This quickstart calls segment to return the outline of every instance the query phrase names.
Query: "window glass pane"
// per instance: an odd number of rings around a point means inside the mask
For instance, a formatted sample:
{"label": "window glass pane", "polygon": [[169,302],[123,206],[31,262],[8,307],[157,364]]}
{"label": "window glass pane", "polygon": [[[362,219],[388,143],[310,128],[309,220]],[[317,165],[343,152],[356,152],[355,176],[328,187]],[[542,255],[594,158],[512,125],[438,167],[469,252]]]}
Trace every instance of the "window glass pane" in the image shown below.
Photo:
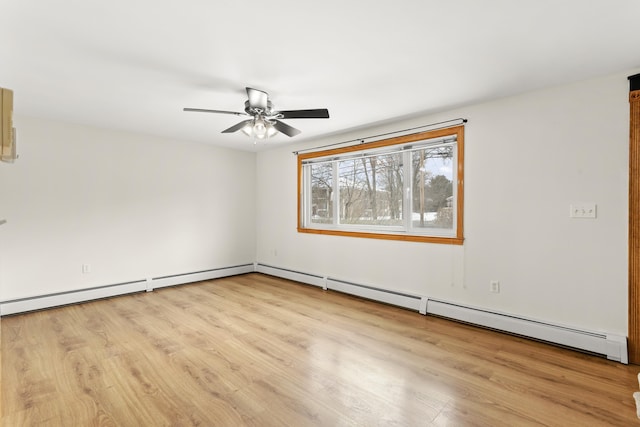
{"label": "window glass pane", "polygon": [[447,145],[438,147],[415,150],[412,153],[412,171],[413,175],[412,188],[412,228],[436,228],[453,229],[454,217],[453,178],[454,180],[453,145]]}
{"label": "window glass pane", "polygon": [[403,226],[402,205],[403,179],[402,153],[393,153],[342,160],[338,162],[340,214],[340,223],[381,226]]}
{"label": "window glass pane", "polygon": [[317,163],[306,166],[311,170],[311,201],[310,205],[311,211],[310,219],[311,223],[322,224],[329,224],[333,223],[333,168],[332,163]]}

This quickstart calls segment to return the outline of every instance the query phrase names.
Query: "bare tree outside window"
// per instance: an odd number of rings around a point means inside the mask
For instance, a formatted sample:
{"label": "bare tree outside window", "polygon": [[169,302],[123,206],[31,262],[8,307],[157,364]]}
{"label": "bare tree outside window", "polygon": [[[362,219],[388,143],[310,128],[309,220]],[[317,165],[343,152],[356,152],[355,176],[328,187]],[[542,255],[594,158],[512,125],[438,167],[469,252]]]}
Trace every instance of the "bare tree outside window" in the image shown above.
{"label": "bare tree outside window", "polygon": [[333,221],[333,167],[332,163],[319,163],[311,165],[311,220],[313,223],[326,224],[331,224]]}
{"label": "bare tree outside window", "polygon": [[423,228],[427,227],[448,228],[453,228],[453,216],[451,199],[453,195],[453,171],[452,167],[453,151],[452,146],[443,146],[445,147],[427,148],[413,151],[412,155],[413,175],[413,209],[412,223],[413,227]]}

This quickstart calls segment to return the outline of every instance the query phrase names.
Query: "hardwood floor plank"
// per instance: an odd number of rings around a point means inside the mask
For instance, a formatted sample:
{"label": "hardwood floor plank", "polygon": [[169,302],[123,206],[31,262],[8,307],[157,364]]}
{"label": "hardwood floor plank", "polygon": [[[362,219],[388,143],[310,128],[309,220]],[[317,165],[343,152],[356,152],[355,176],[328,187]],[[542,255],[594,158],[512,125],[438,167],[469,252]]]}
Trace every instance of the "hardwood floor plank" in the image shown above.
{"label": "hardwood floor plank", "polygon": [[637,368],[541,343],[478,328],[260,274],[249,274],[2,318],[2,423],[8,426],[283,426],[369,426],[384,425],[527,426],[531,425],[568,426],[628,425],[638,422],[632,392],[638,389]]}

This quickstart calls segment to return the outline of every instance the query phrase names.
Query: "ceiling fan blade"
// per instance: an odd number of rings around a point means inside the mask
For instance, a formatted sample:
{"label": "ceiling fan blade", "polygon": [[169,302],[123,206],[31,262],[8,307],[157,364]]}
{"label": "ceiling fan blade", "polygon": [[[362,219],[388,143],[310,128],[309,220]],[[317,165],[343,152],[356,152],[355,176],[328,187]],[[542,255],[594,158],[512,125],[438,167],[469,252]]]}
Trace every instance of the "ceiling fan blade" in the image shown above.
{"label": "ceiling fan blade", "polygon": [[287,119],[312,118],[329,118],[329,113],[327,109],[307,109],[305,110],[295,110],[279,111],[278,113],[282,115],[282,118]]}
{"label": "ceiling fan blade", "polygon": [[301,131],[286,124],[278,120],[274,120],[273,123],[274,128],[280,132],[290,137],[296,136],[297,135],[301,133]]}
{"label": "ceiling fan blade", "polygon": [[254,119],[248,119],[250,120],[245,120],[229,128],[222,131],[222,133],[232,133],[237,131],[241,129],[245,126],[252,123]]}
{"label": "ceiling fan blade", "polygon": [[239,115],[237,116],[243,115],[247,115],[246,113],[240,112],[236,112],[220,110],[201,109],[197,108],[183,108],[183,111],[190,112],[196,112],[217,113],[226,114]]}
{"label": "ceiling fan blade", "polygon": [[267,110],[269,98],[267,93],[263,91],[256,89],[246,87],[248,98],[249,106],[250,108],[259,109],[262,111],[266,111]]}

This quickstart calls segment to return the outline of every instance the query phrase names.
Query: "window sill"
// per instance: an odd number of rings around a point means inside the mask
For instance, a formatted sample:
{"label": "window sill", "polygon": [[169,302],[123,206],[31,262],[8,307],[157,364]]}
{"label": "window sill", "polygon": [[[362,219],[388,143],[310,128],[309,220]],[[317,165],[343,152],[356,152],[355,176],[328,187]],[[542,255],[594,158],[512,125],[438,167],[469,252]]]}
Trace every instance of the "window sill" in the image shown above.
{"label": "window sill", "polygon": [[425,235],[394,234],[384,233],[358,232],[337,230],[315,229],[298,227],[298,232],[302,233],[339,236],[348,237],[367,238],[387,240],[392,240],[416,242],[455,245],[463,245],[464,241],[464,237],[423,236]]}

